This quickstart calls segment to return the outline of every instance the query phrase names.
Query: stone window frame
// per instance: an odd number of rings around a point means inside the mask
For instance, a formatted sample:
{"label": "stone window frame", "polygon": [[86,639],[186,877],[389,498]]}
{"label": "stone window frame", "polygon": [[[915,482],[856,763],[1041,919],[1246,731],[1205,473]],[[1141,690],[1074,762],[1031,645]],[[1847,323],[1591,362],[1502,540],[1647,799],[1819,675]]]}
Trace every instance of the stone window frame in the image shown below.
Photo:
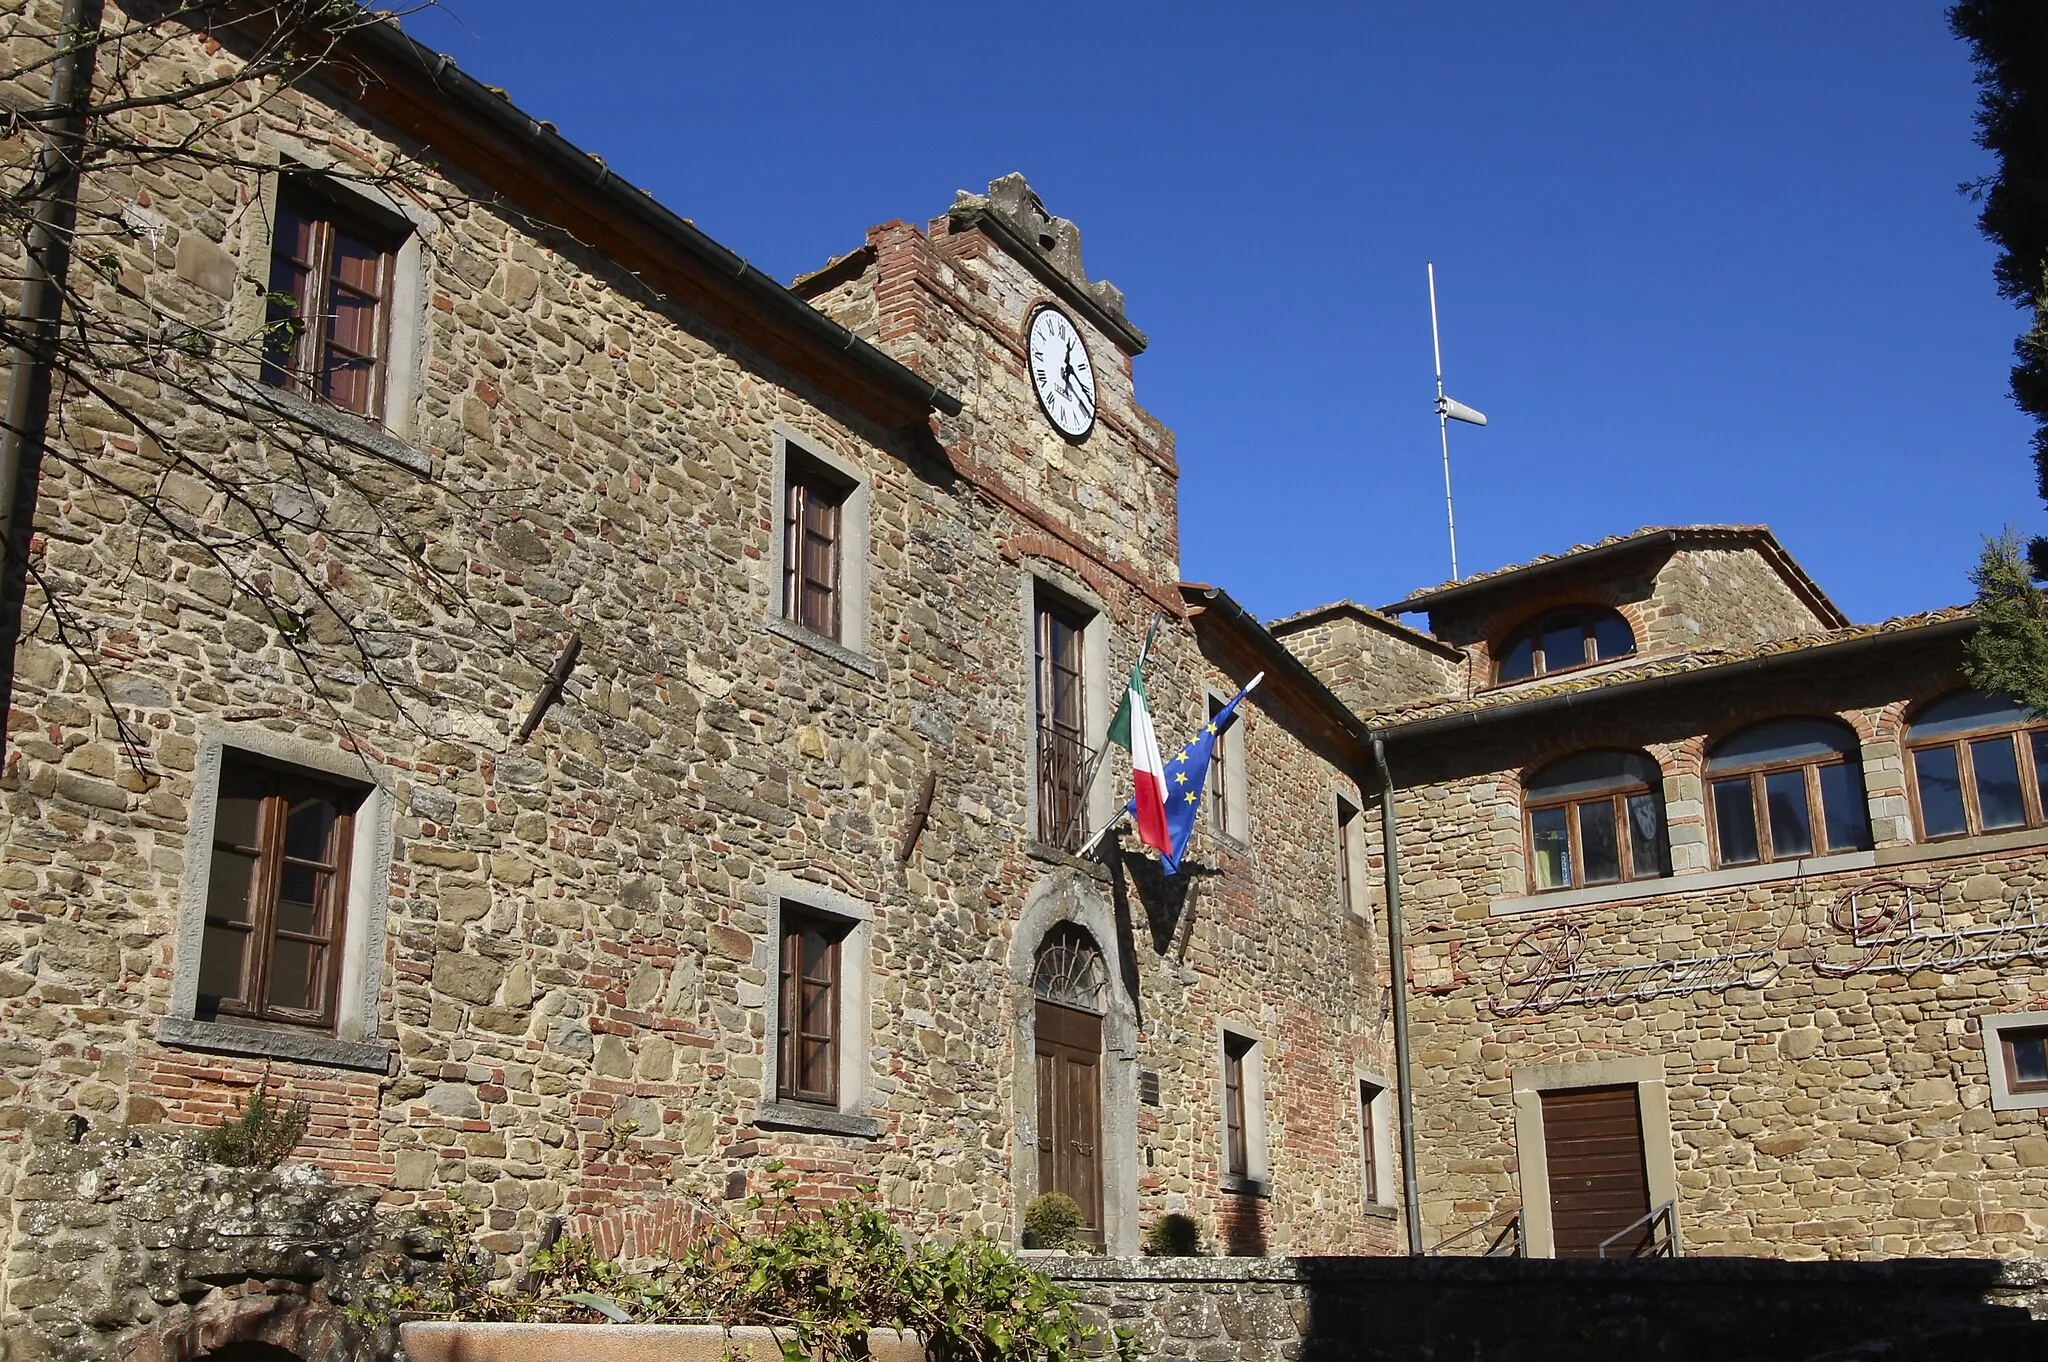
{"label": "stone window frame", "polygon": [[[880,671],[869,650],[870,478],[859,465],[830,450],[819,440],[778,422],[773,428],[772,474],[768,515],[770,529],[765,618],[767,630],[872,678]],[[799,463],[809,463],[845,485],[845,497],[840,503],[839,586],[839,638],[831,638],[785,616],[783,575],[786,547],[785,512],[792,450]]]}
{"label": "stone window frame", "polygon": [[[1240,848],[1250,848],[1249,788],[1245,741],[1245,706],[1240,704],[1229,725],[1217,736],[1223,752],[1225,826],[1218,828],[1213,817],[1209,821],[1209,832]],[[1225,692],[1204,684],[1202,712],[1196,728],[1211,721],[1217,709],[1229,702],[1234,692]],[[1205,787],[1205,813],[1213,813],[1212,796]]]}
{"label": "stone window frame", "polygon": [[[761,894],[768,932],[755,945],[753,966],[762,973],[763,1045],[761,1096],[753,1120],[762,1128],[795,1130],[870,1139],[882,1133],[879,1120],[868,1113],[873,1100],[870,1011],[873,910],[867,903],[812,882],[777,874]],[[828,919],[843,925],[845,932],[839,943],[838,1095],[836,1108],[779,1100],[780,957],[785,911],[792,908],[813,919]]]}
{"label": "stone window frame", "polygon": [[[170,1007],[153,1028],[158,1042],[183,1048],[278,1059],[382,1073],[390,1071],[391,1047],[378,1039],[390,898],[396,804],[391,773],[358,753],[258,727],[202,719],[185,840],[185,866],[180,885]],[[240,1020],[202,1020],[197,1017],[199,965],[210,876],[217,800],[223,760],[229,750],[352,785],[365,791],[354,822],[335,1025],[333,1031]]]}
{"label": "stone window frame", "polygon": [[[1265,1036],[1256,1028],[1233,1018],[1220,1018],[1215,1022],[1212,1053],[1218,1062],[1215,1081],[1216,1112],[1215,1133],[1220,1187],[1223,1191],[1270,1197],[1272,1193]],[[1248,1043],[1240,1059],[1245,1123],[1246,1168],[1242,1176],[1228,1172],[1227,1084],[1224,1069],[1226,1049],[1232,1039]]]}
{"label": "stone window frame", "polygon": [[1980,1020],[1983,1051],[1991,1093],[1991,1106],[1994,1111],[2048,1111],[2048,1090],[2014,1092],[2011,1087],[2002,1045],[2002,1033],[2008,1030],[2025,1030],[2048,1027],[2048,1010],[2020,1013],[1985,1015]]}
{"label": "stone window frame", "polygon": [[1516,1067],[1510,1074],[1514,1135],[1521,1199],[1521,1224],[1526,1256],[1551,1258],[1555,1251],[1542,1106],[1543,1092],[1584,1088],[1631,1086],[1636,1087],[1649,1205],[1653,1209],[1677,1198],[1676,1160],[1664,1063],[1657,1056],[1633,1056]]}
{"label": "stone window frame", "polygon": [[[1362,1095],[1363,1087],[1370,1086],[1376,1090],[1370,1102],[1370,1128],[1373,1146],[1372,1179],[1367,1181],[1367,1169],[1361,1164],[1361,1195],[1364,1209],[1370,1214],[1393,1214],[1397,1212],[1394,1137],[1392,1124],[1396,1117],[1393,1107],[1393,1085],[1385,1075],[1371,1070],[1354,1070],[1353,1092]],[[1369,1113],[1361,1106],[1361,1153],[1363,1141],[1363,1125]]]}
{"label": "stone window frame", "polygon": [[1366,801],[1358,790],[1332,783],[1329,804],[1333,829],[1336,876],[1333,882],[1333,894],[1340,918],[1358,923],[1369,928],[1373,921],[1372,860]]}
{"label": "stone window frame", "polygon": [[318,181],[319,190],[347,205],[351,212],[390,229],[395,239],[386,324],[386,356],[378,412],[374,420],[261,382],[261,356],[252,354],[246,372],[233,375],[229,385],[237,397],[300,426],[314,429],[344,445],[374,454],[424,477],[432,476],[432,459],[418,444],[430,299],[424,241],[439,229],[435,219],[422,209],[353,178],[335,156],[280,133],[266,131],[261,135],[267,154],[276,157],[276,168],[262,175],[253,212],[247,215],[242,245],[244,271],[257,285],[234,305],[237,333],[259,334],[264,323],[279,186],[286,173],[301,174]]}
{"label": "stone window frame", "polygon": [[[1018,585],[1018,615],[1020,631],[1018,690],[1022,716],[1019,741],[1026,779],[1023,821],[1032,848],[1057,860],[1068,853],[1038,840],[1038,751],[1036,701],[1038,639],[1036,615],[1042,591],[1090,615],[1083,629],[1083,734],[1105,729],[1110,716],[1109,611],[1100,597],[1072,575],[1036,561],[1021,574]],[[1089,825],[1083,835],[1098,829],[1116,812],[1116,789],[1109,760],[1099,764],[1092,784],[1083,792]]]}

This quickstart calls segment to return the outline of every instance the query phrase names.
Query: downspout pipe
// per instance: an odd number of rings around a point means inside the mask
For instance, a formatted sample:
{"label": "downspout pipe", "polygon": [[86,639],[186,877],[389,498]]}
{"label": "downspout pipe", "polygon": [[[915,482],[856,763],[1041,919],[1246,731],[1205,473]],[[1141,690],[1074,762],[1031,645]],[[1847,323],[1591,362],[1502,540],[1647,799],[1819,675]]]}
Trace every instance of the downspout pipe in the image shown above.
{"label": "downspout pipe", "polygon": [[35,173],[42,186],[27,236],[21,300],[15,323],[4,424],[0,426],[0,536],[4,536],[4,558],[0,558],[0,760],[6,754],[6,717],[11,710],[16,648],[19,640],[50,405],[52,359],[60,333],[64,281],[68,273],[89,102],[104,0],[65,0],[58,36],[61,49],[52,64],[51,103]]}
{"label": "downspout pipe", "polygon": [[1380,784],[1383,855],[1388,924],[1400,1150],[1403,1184],[1404,1219],[1410,1256],[1421,1256],[1423,1248],[1419,1206],[1419,1181],[1415,1156],[1414,1114],[1411,1092],[1411,1062],[1407,1008],[1405,935],[1402,914],[1395,814],[1395,788],[1382,737],[1375,732],[1369,741]]}

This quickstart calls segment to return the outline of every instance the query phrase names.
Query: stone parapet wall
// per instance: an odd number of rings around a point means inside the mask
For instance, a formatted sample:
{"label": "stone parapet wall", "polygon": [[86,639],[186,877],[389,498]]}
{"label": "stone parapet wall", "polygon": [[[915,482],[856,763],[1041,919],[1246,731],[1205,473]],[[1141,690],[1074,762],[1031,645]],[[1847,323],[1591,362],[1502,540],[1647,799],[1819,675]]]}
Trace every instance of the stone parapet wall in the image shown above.
{"label": "stone parapet wall", "polygon": [[1758,1260],[1642,1260],[1604,1263],[1428,1258],[1291,1258],[1283,1259],[1052,1260],[1044,1266],[1076,1293],[1095,1320],[1134,1329],[1144,1358],[1209,1362],[1425,1362],[1429,1359],[1482,1358],[1489,1362],[1557,1362],[1588,1357],[1649,1359],[1655,1362],[1796,1362],[1896,1356],[1939,1362],[2022,1362],[2048,1348],[2048,1264],[1982,1261],[1787,1264]]}

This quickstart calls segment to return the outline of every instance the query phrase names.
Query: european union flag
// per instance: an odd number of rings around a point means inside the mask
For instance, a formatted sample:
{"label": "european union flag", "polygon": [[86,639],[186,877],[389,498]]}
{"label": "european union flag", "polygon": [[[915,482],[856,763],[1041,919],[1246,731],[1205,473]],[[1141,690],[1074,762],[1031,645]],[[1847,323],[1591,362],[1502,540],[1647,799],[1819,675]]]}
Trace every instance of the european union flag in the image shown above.
{"label": "european union flag", "polygon": [[[1202,801],[1202,793],[1211,764],[1211,749],[1231,723],[1239,703],[1252,687],[1247,685],[1207,722],[1190,742],[1164,756],[1165,812],[1171,851],[1160,856],[1164,874],[1177,874]],[[1134,801],[1131,810],[1135,817]]]}

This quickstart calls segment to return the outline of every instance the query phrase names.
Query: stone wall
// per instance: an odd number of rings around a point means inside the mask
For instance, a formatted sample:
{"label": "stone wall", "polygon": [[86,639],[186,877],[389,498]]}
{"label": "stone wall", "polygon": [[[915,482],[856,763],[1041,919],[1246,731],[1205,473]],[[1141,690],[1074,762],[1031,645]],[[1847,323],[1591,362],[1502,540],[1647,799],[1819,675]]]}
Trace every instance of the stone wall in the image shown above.
{"label": "stone wall", "polygon": [[[1017,1089],[1020,927],[1033,903],[1095,903],[1140,1030],[1111,1063],[1160,1073],[1159,1138],[1120,1167],[1141,1220],[1214,1193],[1203,1096],[1218,1079],[1218,1018],[1272,1019],[1303,1079],[1275,1063],[1277,1194],[1262,1231],[1276,1244],[1369,1248],[1387,1242],[1381,1219],[1326,1214],[1356,1201],[1357,1167],[1343,1165],[1345,1067],[1386,1064],[1364,942],[1316,934],[1330,891],[1327,761],[1259,737],[1255,843],[1180,936],[1154,936],[1147,887],[1120,901],[1108,875],[1036,844],[1027,601],[1038,578],[1091,602],[1106,620],[1105,677],[1124,677],[1156,612],[1152,696],[1164,731],[1201,714],[1203,665],[1180,615],[1172,437],[1134,402],[1128,358],[1102,329],[1087,331],[1104,389],[1097,430],[1077,446],[1049,434],[1026,386],[1018,327],[1050,286],[969,223],[876,229],[875,338],[962,394],[963,414],[932,428],[887,428],[580,245],[493,204],[498,191],[439,154],[421,196],[417,401],[386,419],[427,473],[338,446],[311,472],[251,427],[139,393],[164,439],[74,395],[55,424],[66,449],[134,497],[52,464],[41,496],[39,565],[90,646],[74,653],[32,600],[0,804],[0,1222],[12,1231],[0,1294],[37,1273],[39,1245],[16,1230],[36,1119],[189,1129],[218,1118],[262,1079],[315,1112],[307,1154],[396,1207],[468,1207],[497,1251],[518,1252],[554,1213],[625,1253],[656,1247],[685,1217],[684,1193],[730,1193],[778,1158],[821,1198],[866,1182],[918,1229],[1012,1235],[1020,1164],[1035,1157]],[[190,902],[194,798],[225,745],[327,754],[388,800],[389,900],[362,967],[381,976],[360,1033],[335,1046],[215,1032],[193,1044],[173,1004]],[[767,1120],[773,916],[789,897],[828,897],[866,914],[869,961],[855,1130]],[[89,185],[87,192],[147,196],[159,230],[110,243],[120,287],[196,317],[243,316],[268,272],[267,175],[222,168],[197,183],[171,169],[143,184]],[[778,620],[776,448],[792,439],[852,471],[867,487],[867,651],[836,648]],[[223,128],[247,157],[382,166],[406,151],[357,110],[286,91]],[[237,470],[265,496],[243,503],[163,466],[164,440]],[[516,730],[572,630],[583,648],[565,693],[528,740]],[[928,775],[937,780],[927,822],[905,862],[896,852]],[[197,38],[172,44],[164,61],[209,70],[215,54]],[[240,535],[254,516],[289,552],[274,553]],[[239,587],[212,554],[240,554]]]}
{"label": "stone wall", "polygon": [[1338,603],[1270,624],[1271,631],[1358,715],[1374,715],[1412,703],[1467,695],[1481,671],[1471,671],[1457,650],[1350,603]]}
{"label": "stone wall", "polygon": [[[1652,1186],[1668,1176],[1689,1253],[1807,1257],[2037,1253],[2048,1239],[2048,1136],[2039,1111],[1994,1110],[1980,1028],[1984,1016],[2039,1011],[2048,992],[2048,940],[2032,924],[2031,907],[2048,888],[2048,831],[1914,845],[1898,738],[1908,704],[1962,683],[1953,650],[1897,646],[1875,663],[1785,663],[1775,677],[1693,685],[1654,701],[1583,706],[1561,721],[1496,724],[1483,736],[1389,745],[1401,789],[1396,806],[1414,993],[1411,1013],[1421,1192],[1430,1241],[1532,1201],[1532,1095],[1542,1087],[1641,1082],[1668,1111],[1668,1131],[1645,1122]],[[1702,768],[1708,740],[1758,718],[1838,714],[1859,734],[1875,851],[1751,870],[1715,870],[1709,858]],[[1533,895],[1527,878],[1520,780],[1556,756],[1589,747],[1640,748],[1660,763],[1677,875],[1624,887]],[[1841,924],[1883,910],[1904,923],[1909,890],[1920,946],[1889,953],[1858,950]],[[1942,955],[1944,934],[2001,925],[2009,930]]]}
{"label": "stone wall", "polygon": [[183,1133],[133,1131],[43,1115],[25,1133],[31,1149],[14,1190],[19,1231],[34,1247],[17,1259],[9,1293],[13,1315],[0,1332],[0,1354],[13,1362],[91,1362],[118,1354],[127,1362],[190,1362],[230,1342],[273,1344],[312,1362],[367,1362],[392,1355],[396,1330],[348,1307],[364,1298],[365,1280],[403,1277],[408,1263],[438,1252],[431,1235],[405,1218],[377,1215],[376,1192],[337,1184],[312,1164],[290,1164],[274,1172],[202,1164]]}
{"label": "stone wall", "polygon": [[1585,1357],[1649,1359],[1653,1362],[1845,1362],[1857,1358],[1904,1356],[1939,1362],[2023,1362],[2048,1345],[2048,1271],[2042,1264],[1972,1261],[1792,1265],[1751,1260],[1646,1260],[1583,1264],[1530,1260],[1297,1258],[1282,1260],[1178,1259],[1138,1261],[1054,1260],[1053,1274],[1078,1293],[1093,1318],[1134,1329],[1147,1359],[1190,1359],[1194,1362],[1405,1362],[1467,1357],[1496,1362],[1550,1362]]}

